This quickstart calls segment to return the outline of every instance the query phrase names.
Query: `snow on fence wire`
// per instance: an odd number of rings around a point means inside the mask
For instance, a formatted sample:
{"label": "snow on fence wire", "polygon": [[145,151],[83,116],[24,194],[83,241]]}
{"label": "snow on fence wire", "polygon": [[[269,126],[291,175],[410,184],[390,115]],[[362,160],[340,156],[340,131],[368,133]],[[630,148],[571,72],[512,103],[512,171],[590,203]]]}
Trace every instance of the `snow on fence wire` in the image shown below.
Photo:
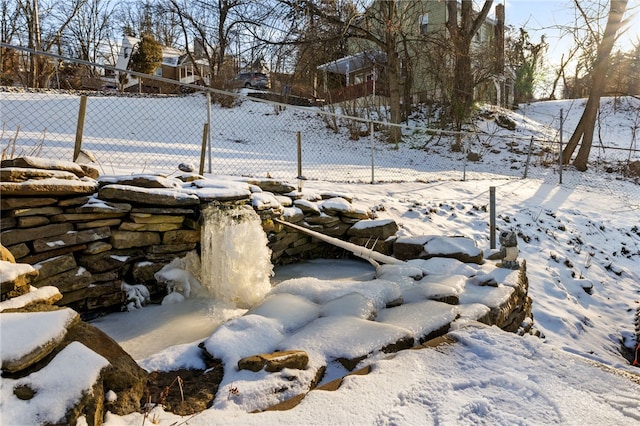
{"label": "snow on fence wire", "polygon": [[[365,106],[374,120],[341,114],[344,110],[354,111],[357,105],[323,106],[306,106],[292,105],[278,93],[259,91],[226,92],[153,76],[139,75],[163,85],[172,93],[158,94],[116,93],[98,90],[88,91],[43,90],[2,88],[0,94],[2,105],[0,141],[4,157],[32,155],[55,159],[85,161],[91,156],[105,175],[128,170],[173,173],[180,163],[192,164],[197,171],[219,175],[270,177],[292,181],[301,175],[309,179],[350,182],[463,180],[514,177],[544,178],[551,183],[559,183],[560,122],[556,113],[549,117],[547,125],[533,127],[524,119],[516,124],[526,130],[519,132],[505,129],[498,119],[483,120],[476,128],[460,133],[435,130],[428,125],[429,117],[415,117],[401,126],[402,142],[395,144],[386,141],[391,124],[386,119],[385,108],[375,104],[375,99]],[[47,57],[111,70],[117,74],[120,70],[46,53]],[[622,161],[640,158],[636,149],[621,152]],[[486,110],[494,119],[505,112]],[[452,149],[458,135],[459,149]]]}

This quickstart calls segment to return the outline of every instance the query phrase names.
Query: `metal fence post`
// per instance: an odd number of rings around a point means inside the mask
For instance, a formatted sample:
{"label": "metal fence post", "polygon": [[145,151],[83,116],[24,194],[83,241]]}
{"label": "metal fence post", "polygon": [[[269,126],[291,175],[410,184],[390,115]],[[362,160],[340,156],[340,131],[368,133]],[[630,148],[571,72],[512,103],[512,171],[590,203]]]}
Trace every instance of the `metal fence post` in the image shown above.
{"label": "metal fence post", "polygon": [[374,125],[372,120],[370,123],[370,132],[371,154],[371,183],[372,185],[375,181],[375,159],[374,154],[375,150],[374,135]]}
{"label": "metal fence post", "polygon": [[563,174],[562,176],[563,168],[563,110],[561,107],[560,112],[560,126],[559,149],[559,184],[563,184]]}
{"label": "metal fence post", "polygon": [[212,160],[211,137],[211,92],[207,92],[207,97],[206,95],[207,103],[207,124],[208,122],[207,130],[207,134],[208,156],[208,173],[211,174],[212,172]]}
{"label": "metal fence post", "polygon": [[496,187],[492,186],[490,188],[490,210],[489,208],[490,216],[490,248],[495,250],[496,246],[496,210]]}
{"label": "metal fence post", "polygon": [[209,131],[209,123],[205,122],[204,124],[202,138],[201,151],[200,160],[199,173],[201,176],[204,172],[205,155],[207,150],[207,143]]}
{"label": "metal fence post", "polygon": [[296,135],[297,153],[297,175],[298,177],[303,176],[302,173],[302,153],[301,136],[301,132],[297,131]]}
{"label": "metal fence post", "polygon": [[80,102],[78,116],[76,131],[73,159],[72,161],[76,161],[80,153],[82,147],[82,143],[84,127],[86,113],[87,97],[85,94],[80,97]]}

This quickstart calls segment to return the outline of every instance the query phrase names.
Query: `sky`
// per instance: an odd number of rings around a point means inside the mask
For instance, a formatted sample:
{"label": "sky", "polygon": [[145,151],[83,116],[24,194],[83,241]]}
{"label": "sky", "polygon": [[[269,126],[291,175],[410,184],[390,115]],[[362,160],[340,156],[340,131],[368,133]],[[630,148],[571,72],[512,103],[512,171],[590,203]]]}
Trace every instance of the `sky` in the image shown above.
{"label": "sky", "polygon": [[[537,43],[540,39],[540,35],[545,34],[546,40],[549,44],[549,59],[552,63],[559,64],[562,54],[567,52],[573,40],[570,36],[563,36],[562,26],[575,26],[576,18],[576,9],[573,1],[545,0],[506,0],[505,5],[505,17],[507,24],[518,28],[523,27],[529,30],[533,41]],[[629,0],[626,17],[629,21],[626,32],[620,38],[619,47],[627,51],[633,44],[637,44],[640,40],[640,0]],[[597,3],[593,1],[582,2],[585,7]],[[582,19],[577,21],[583,23]],[[607,6],[608,13],[608,1]]]}
{"label": "sky", "polygon": [[[500,278],[493,295],[509,291],[510,274],[491,263],[468,265],[441,259],[419,264],[426,288],[435,284],[460,293],[462,304],[457,307],[412,298],[419,293],[402,269],[383,276],[368,263],[310,262],[281,273],[264,302],[251,311],[221,307],[194,291],[182,304],[151,306],[107,316],[94,323],[120,342],[144,368],[170,371],[180,367],[203,368],[199,342],[226,361],[225,377],[213,407],[193,417],[179,418],[157,406],[147,418],[137,412],[126,416],[106,415],[106,425],[175,424],[205,425],[362,424],[581,424],[616,425],[640,422],[638,371],[620,353],[620,346],[635,347],[634,315],[640,305],[638,292],[640,251],[638,215],[640,194],[636,184],[591,169],[585,174],[566,169],[564,185],[557,185],[558,177],[553,168],[537,167],[536,179],[516,179],[495,175],[513,163],[514,141],[508,131],[501,129],[493,131],[493,155],[486,158],[495,172],[464,181],[442,171],[430,174],[407,170],[403,180],[366,184],[309,180],[302,191],[306,198],[315,199],[319,193],[341,193],[353,199],[353,206],[375,210],[378,219],[393,219],[400,226],[400,236],[465,235],[486,254],[490,253],[486,211],[490,186],[497,188],[498,228],[518,231],[520,259],[526,260],[534,326],[544,337],[520,336],[477,325],[468,319],[472,311],[493,302],[487,297],[478,299],[474,276],[492,274]],[[89,388],[105,360],[80,345],[72,345],[43,370],[19,379],[0,378],[0,424],[56,422],[76,396]],[[370,375],[348,377],[337,392],[312,391],[299,406],[289,411],[249,414],[250,409],[267,407],[285,382],[305,384],[322,362],[329,362],[328,379],[347,373],[331,359],[365,348],[381,332],[367,332],[364,324],[394,336],[434,326],[429,311],[447,315],[459,309],[461,314],[451,333],[459,342],[436,348],[402,352],[394,356],[374,352],[358,366],[372,365]],[[53,317],[0,315],[3,360],[59,335],[73,314],[63,310]],[[238,357],[286,345],[305,349],[312,355],[309,369],[278,374],[238,372],[233,366]],[[519,111],[504,112],[523,130],[548,134],[548,119],[562,107],[574,123],[581,111],[582,102],[557,101],[523,105]],[[624,108],[605,98],[601,133],[612,133],[635,122],[640,107],[636,99],[623,100]],[[318,134],[342,147],[343,158],[362,156],[357,143],[318,126]],[[216,114],[259,115],[273,107],[246,100],[232,110],[216,110]],[[31,401],[17,400],[12,389],[24,383],[41,390]],[[207,176],[212,188],[237,190],[238,179]],[[34,102],[34,94],[1,94],[13,109],[21,102]],[[393,312],[383,306],[400,291],[408,302]],[[399,149],[403,155],[421,159],[421,151]],[[250,139],[245,144],[258,151],[267,145]],[[629,147],[630,136],[617,135],[621,147]],[[110,173],[127,175],[132,170],[109,168]],[[11,276],[11,266],[0,264],[2,275]],[[261,126],[261,121],[244,120],[244,127]],[[378,321],[363,320],[362,313],[374,313]],[[0,311],[18,301],[0,302]],[[112,97],[110,101],[126,104],[127,98]],[[121,140],[123,152],[134,142]],[[265,133],[263,127],[252,127],[253,134]],[[349,340],[350,346],[326,344]],[[357,340],[346,331],[358,328]],[[35,291],[49,297],[49,288]],[[280,115],[295,115],[290,107]],[[237,265],[254,260],[237,258]],[[313,339],[322,330],[324,339]]]}

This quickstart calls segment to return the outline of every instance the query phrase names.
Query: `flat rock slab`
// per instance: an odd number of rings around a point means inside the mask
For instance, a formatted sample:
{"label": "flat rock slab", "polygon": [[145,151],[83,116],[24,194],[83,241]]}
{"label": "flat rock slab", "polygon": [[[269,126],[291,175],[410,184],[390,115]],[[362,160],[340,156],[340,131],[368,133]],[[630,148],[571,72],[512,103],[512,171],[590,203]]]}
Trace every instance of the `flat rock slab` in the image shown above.
{"label": "flat rock slab", "polygon": [[51,250],[63,247],[83,244],[109,238],[111,235],[111,229],[108,227],[102,227],[79,231],[73,231],[60,235],[44,238],[34,239],[32,244],[35,252],[37,253]]}
{"label": "flat rock slab", "polygon": [[0,169],[0,179],[5,182],[13,182],[18,183],[30,180],[52,179],[69,180],[79,180],[79,178],[73,173],[57,170],[49,170],[25,168],[20,168],[10,167]]}
{"label": "flat rock slab", "polygon": [[177,189],[181,187],[180,181],[162,176],[147,174],[136,174],[138,175],[118,176],[103,176],[98,180],[103,184],[115,184],[133,186],[147,188],[154,188]]}
{"label": "flat rock slab", "polygon": [[34,240],[40,238],[44,238],[63,235],[73,230],[73,225],[69,223],[61,223],[57,224],[51,224],[39,227],[20,229],[14,229],[3,232],[0,235],[1,242],[5,246],[12,246],[16,244]]}
{"label": "flat rock slab", "polygon": [[347,233],[348,236],[357,237],[378,238],[376,239],[384,240],[394,235],[399,229],[397,223],[392,219],[374,219],[370,220],[361,220],[357,222],[351,227]]}
{"label": "flat rock slab", "polygon": [[68,327],[80,320],[79,315],[73,310],[67,308],[48,312],[27,312],[2,313],[2,319],[0,323],[0,339],[2,350],[1,354],[2,364],[2,370],[13,372],[23,370],[43,358],[51,352],[65,336]]}
{"label": "flat rock slab", "polygon": [[81,178],[87,176],[83,168],[79,164],[70,161],[56,160],[52,160],[39,157],[26,156],[13,159],[4,160],[0,163],[0,167],[5,168],[13,167],[22,168],[28,168],[48,170],[54,170],[70,172]]}
{"label": "flat rock slab", "polygon": [[57,178],[50,178],[38,180],[31,179],[25,182],[0,182],[0,192],[12,196],[16,195],[23,196],[36,196],[38,195],[51,196],[85,195],[94,193],[98,188],[98,182],[91,180],[65,180]]}
{"label": "flat rock slab", "polygon": [[[102,407],[96,404],[97,401],[90,402],[91,398],[103,398],[102,391],[101,372],[110,365],[107,360],[79,342],[72,342],[56,355],[50,363],[39,371],[28,375],[28,380],[3,378],[3,385],[10,389],[20,390],[20,399],[15,391],[8,393],[7,401],[3,401],[3,423],[14,425],[23,424],[75,424],[81,413],[86,413],[85,424],[99,424],[102,419]],[[54,399],[57,404],[50,404]],[[59,372],[65,370],[65,375]]]}
{"label": "flat rock slab", "polygon": [[0,210],[6,210],[24,208],[31,208],[54,205],[58,202],[56,198],[42,197],[38,197],[10,198],[3,196],[0,200]]}
{"label": "flat rock slab", "polygon": [[290,350],[288,351],[280,351],[267,354],[261,354],[243,358],[238,361],[238,369],[243,370],[247,370],[257,372],[263,369],[268,372],[276,372],[281,371],[286,368],[301,370],[306,368],[309,362],[309,358],[306,352],[298,350]]}
{"label": "flat rock slab", "polygon": [[126,185],[113,184],[102,187],[99,191],[99,199],[129,202],[150,205],[182,206],[199,205],[201,200],[195,195],[186,193],[176,189],[148,188],[144,188]]}
{"label": "flat rock slab", "polygon": [[456,259],[464,263],[473,263],[480,264],[483,260],[483,253],[476,245],[475,241],[469,238],[460,236],[448,237],[427,235],[423,236],[401,237],[394,242],[393,249],[394,256],[399,259],[405,260],[414,259],[429,259],[434,257],[449,258]]}

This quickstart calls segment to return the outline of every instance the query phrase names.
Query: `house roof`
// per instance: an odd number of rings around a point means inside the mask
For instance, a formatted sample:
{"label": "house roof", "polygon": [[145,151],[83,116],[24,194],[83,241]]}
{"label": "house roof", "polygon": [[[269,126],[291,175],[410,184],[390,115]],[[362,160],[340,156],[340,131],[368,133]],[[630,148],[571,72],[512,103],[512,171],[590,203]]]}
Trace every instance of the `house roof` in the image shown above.
{"label": "house roof", "polygon": [[384,52],[377,50],[369,50],[361,52],[318,66],[317,69],[327,72],[342,74],[352,73],[362,69],[369,68],[376,63],[385,63],[387,59]]}
{"label": "house roof", "polygon": [[[162,64],[167,66],[178,67],[185,63],[190,62],[188,56],[181,49],[165,46],[161,46],[162,50]],[[127,68],[131,52],[140,41],[139,38],[124,35],[123,39],[117,65],[118,68]],[[205,60],[196,60],[197,64],[206,66],[209,63]]]}

